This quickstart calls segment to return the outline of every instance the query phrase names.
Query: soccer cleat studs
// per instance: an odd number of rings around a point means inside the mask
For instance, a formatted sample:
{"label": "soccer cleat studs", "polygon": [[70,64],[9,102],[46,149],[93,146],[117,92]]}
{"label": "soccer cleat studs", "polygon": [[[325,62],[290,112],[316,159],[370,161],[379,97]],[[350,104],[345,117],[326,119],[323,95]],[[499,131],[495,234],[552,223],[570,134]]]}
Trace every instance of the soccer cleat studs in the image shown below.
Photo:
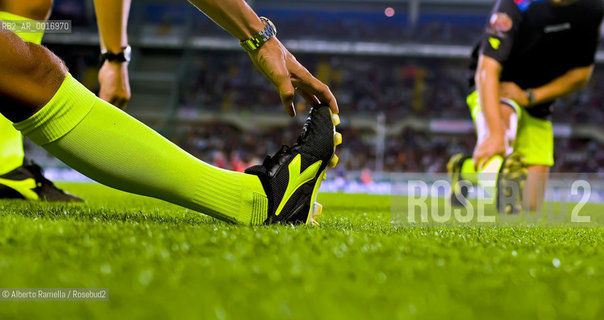
{"label": "soccer cleat studs", "polygon": [[336,132],[334,136],[334,145],[336,146],[341,145],[343,140],[342,141],[342,137],[341,133],[337,132]]}
{"label": "soccer cleat studs", "polygon": [[340,118],[338,114],[332,114],[332,122],[334,126],[338,126],[340,123]]}
{"label": "soccer cleat studs", "polygon": [[329,167],[331,168],[335,168],[337,165],[339,161],[339,157],[338,156],[334,154],[332,158],[330,159],[329,163]]}

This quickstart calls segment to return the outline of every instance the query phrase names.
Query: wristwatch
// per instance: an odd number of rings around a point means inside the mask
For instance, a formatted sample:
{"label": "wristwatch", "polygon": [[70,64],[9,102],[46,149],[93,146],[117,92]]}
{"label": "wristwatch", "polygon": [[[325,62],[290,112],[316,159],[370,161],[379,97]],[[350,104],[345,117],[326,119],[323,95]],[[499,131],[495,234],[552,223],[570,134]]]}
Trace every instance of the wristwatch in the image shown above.
{"label": "wristwatch", "polygon": [[527,90],[525,91],[528,101],[528,105],[529,107],[534,105],[535,101],[535,94],[533,90]]}
{"label": "wristwatch", "polygon": [[272,22],[267,18],[265,17],[260,17],[260,19],[266,23],[265,28],[260,32],[249,39],[241,41],[240,44],[244,51],[249,52],[255,51],[271,38],[277,34],[276,28]]}
{"label": "wristwatch", "polygon": [[115,53],[107,51],[102,52],[100,56],[100,65],[102,65],[105,61],[114,62],[124,62],[129,63],[131,60],[132,51],[130,46],[122,47],[122,51]]}

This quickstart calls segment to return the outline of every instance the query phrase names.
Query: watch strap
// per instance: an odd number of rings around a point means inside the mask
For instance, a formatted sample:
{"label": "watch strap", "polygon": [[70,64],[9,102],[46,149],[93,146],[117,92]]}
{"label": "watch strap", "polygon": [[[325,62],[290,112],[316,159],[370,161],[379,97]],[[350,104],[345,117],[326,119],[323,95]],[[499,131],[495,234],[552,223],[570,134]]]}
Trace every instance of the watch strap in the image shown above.
{"label": "watch strap", "polygon": [[99,61],[100,65],[102,65],[105,61],[116,62],[130,62],[131,58],[131,46],[127,46],[121,49],[121,51],[117,53],[106,51],[101,53]]}
{"label": "watch strap", "polygon": [[255,51],[271,38],[277,34],[276,28],[272,22],[266,17],[260,17],[260,19],[266,23],[265,28],[257,34],[253,36],[249,39],[241,41],[240,44],[244,51],[249,52]]}
{"label": "watch strap", "polygon": [[534,105],[535,103],[535,94],[533,90],[527,90],[526,93],[528,100],[528,105],[529,107]]}

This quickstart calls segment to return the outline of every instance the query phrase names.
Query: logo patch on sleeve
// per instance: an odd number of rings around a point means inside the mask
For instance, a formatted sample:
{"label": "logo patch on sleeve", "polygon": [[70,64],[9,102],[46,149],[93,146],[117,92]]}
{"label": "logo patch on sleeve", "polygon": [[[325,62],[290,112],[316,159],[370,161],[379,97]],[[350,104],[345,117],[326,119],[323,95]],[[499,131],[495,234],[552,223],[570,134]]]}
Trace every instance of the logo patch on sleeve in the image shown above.
{"label": "logo patch on sleeve", "polygon": [[499,12],[492,15],[489,21],[490,28],[495,31],[498,32],[507,32],[512,29],[513,25],[513,22],[509,15],[505,13]]}
{"label": "logo patch on sleeve", "polygon": [[498,50],[500,48],[501,42],[499,39],[491,37],[490,36],[488,40],[491,46],[494,50]]}

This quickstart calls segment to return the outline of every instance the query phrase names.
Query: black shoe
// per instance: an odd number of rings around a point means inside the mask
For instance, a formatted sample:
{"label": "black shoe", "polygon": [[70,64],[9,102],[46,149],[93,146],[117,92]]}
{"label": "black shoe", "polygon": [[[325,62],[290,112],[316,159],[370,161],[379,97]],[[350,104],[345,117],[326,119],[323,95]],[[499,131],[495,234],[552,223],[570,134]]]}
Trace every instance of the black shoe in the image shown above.
{"label": "black shoe", "polygon": [[312,108],[296,143],[292,147],[284,146],[273,156],[267,156],[262,164],[248,168],[245,172],[259,176],[262,183],[268,199],[268,214],[264,224],[285,223],[297,224],[306,223],[316,224],[313,217],[321,214],[322,206],[315,202],[321,182],[325,177],[325,173],[328,167],[332,168],[337,165],[338,158],[335,154],[335,149],[342,141],[342,135],[334,130],[340,121],[338,115],[333,115],[328,106],[320,105]]}
{"label": "black shoe", "polygon": [[42,170],[37,164],[31,162],[0,176],[0,199],[19,199],[49,201],[76,202],[84,202],[81,198],[72,195],[58,188],[49,180],[44,177]]}
{"label": "black shoe", "polygon": [[496,194],[497,208],[500,213],[511,214],[516,214],[522,211],[522,198],[524,186],[528,175],[528,167],[525,159],[523,155],[517,152],[514,152],[505,158],[497,178]]}
{"label": "black shoe", "polygon": [[452,206],[461,207],[465,207],[467,203],[468,190],[471,185],[469,181],[462,179],[461,171],[464,161],[472,157],[461,154],[457,154],[452,156],[447,164],[447,169],[451,183],[451,189],[450,202]]}

